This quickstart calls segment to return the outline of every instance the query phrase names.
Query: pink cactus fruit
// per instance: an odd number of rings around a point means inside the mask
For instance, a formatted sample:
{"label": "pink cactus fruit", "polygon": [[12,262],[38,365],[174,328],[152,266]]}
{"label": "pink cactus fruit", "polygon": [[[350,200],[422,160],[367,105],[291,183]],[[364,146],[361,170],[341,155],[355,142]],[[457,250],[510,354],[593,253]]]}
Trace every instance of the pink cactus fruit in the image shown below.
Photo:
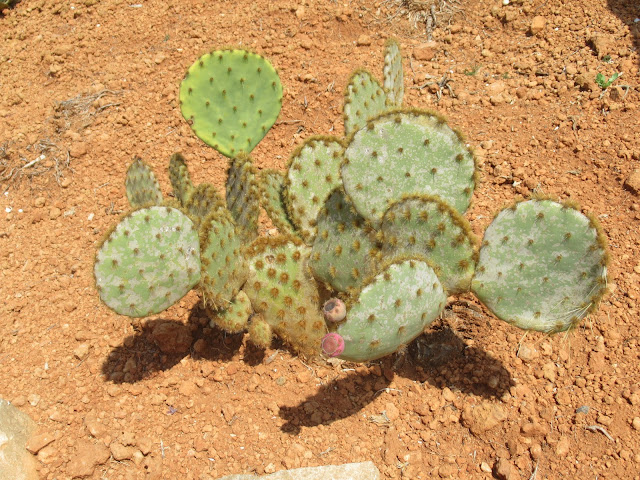
{"label": "pink cactus fruit", "polygon": [[345,346],[344,340],[342,336],[336,333],[331,332],[325,335],[322,340],[322,347],[323,353],[330,357],[336,357],[342,354],[344,350]]}
{"label": "pink cactus fruit", "polygon": [[340,322],[346,317],[346,307],[343,301],[337,298],[332,298],[325,302],[323,309],[323,313],[326,321],[335,323]]}

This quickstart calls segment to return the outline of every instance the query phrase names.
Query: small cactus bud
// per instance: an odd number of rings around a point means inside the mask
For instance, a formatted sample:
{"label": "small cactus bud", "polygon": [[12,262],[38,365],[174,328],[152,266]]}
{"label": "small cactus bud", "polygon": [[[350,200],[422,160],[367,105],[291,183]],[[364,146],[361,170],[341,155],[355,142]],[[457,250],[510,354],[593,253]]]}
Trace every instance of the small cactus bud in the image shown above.
{"label": "small cactus bud", "polygon": [[340,322],[345,319],[346,313],[346,307],[343,301],[337,298],[332,298],[327,301],[323,306],[323,313],[326,321],[335,323]]}
{"label": "small cactus bud", "polygon": [[336,357],[342,354],[344,350],[345,345],[342,336],[336,333],[329,333],[323,337],[322,342],[322,350],[324,354],[330,357]]}

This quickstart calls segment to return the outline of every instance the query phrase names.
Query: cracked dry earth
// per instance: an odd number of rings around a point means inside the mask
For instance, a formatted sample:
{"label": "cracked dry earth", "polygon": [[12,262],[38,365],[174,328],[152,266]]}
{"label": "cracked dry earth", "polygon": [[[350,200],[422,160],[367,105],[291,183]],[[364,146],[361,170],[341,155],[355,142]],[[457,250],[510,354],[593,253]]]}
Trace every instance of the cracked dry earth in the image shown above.
{"label": "cracked dry earth", "polygon": [[[372,460],[385,479],[640,479],[640,338],[639,327],[640,227],[640,7],[632,0],[466,1],[454,17],[440,16],[429,43],[423,24],[414,25],[392,0],[184,1],[180,2],[99,0],[24,0],[0,16],[0,319],[0,396],[31,416],[39,426],[31,446],[42,479],[209,479],[240,472],[268,473],[290,468]],[[221,45],[244,45],[268,57],[279,71],[286,92],[279,121],[252,154],[259,168],[284,168],[293,149],[313,133],[343,135],[342,92],[353,69],[364,66],[381,78],[383,42],[394,35],[403,47],[407,105],[439,111],[464,133],[476,152],[483,178],[467,216],[479,236],[497,210],[516,196],[540,192],[576,201],[601,220],[611,252],[609,292],[596,312],[569,335],[526,334],[492,317],[471,295],[454,299],[439,320],[403,353],[364,365],[295,358],[281,343],[260,352],[242,337],[211,329],[194,292],[160,315],[138,321],[118,316],[99,303],[91,271],[96,245],[125,209],[124,174],[133,156],[140,156],[156,170],[165,194],[170,190],[166,169],[171,153],[183,152],[197,183],[208,181],[223,189],[227,160],[198,140],[178,113],[177,87],[187,67],[203,52]],[[598,72],[607,77],[623,72],[606,91],[594,81]]]}

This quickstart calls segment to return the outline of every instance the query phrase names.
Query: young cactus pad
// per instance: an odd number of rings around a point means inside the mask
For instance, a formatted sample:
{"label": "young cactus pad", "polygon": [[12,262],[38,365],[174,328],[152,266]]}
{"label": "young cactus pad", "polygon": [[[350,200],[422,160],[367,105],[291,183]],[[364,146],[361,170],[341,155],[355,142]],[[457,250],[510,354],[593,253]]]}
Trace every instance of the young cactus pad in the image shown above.
{"label": "young cactus pad", "polygon": [[315,355],[319,353],[321,340],[326,331],[326,325],[319,308],[319,296],[316,285],[309,273],[307,264],[310,250],[298,237],[281,236],[277,237],[258,237],[248,249],[250,268],[250,276],[243,288],[249,297],[255,311],[263,315],[264,319],[273,329],[276,334],[300,353],[306,355]]}
{"label": "young cactus pad", "polygon": [[126,215],[104,241],[97,251],[94,272],[97,288],[103,302],[117,313],[133,317],[141,317],[161,312],[177,302],[197,284],[200,278],[200,250],[197,231],[192,221],[176,208],[160,206],[152,206],[136,210]]}
{"label": "young cactus pad", "polygon": [[249,156],[245,154],[240,154],[231,161],[226,184],[226,204],[228,209],[231,213],[238,228],[238,232],[245,243],[249,243],[258,236],[258,222],[260,210],[257,177],[253,162]]}
{"label": "young cactus pad", "polygon": [[486,230],[472,287],[473,292],[496,316],[520,328],[548,332],[559,332],[575,327],[586,315],[595,309],[606,288],[607,260],[605,239],[595,221],[574,208],[549,200],[530,200],[518,203],[501,211]]}
{"label": "young cactus pad", "polygon": [[186,211],[193,219],[198,228],[201,223],[211,212],[218,211],[227,211],[224,201],[218,193],[214,186],[210,184],[204,183],[199,185],[190,191],[184,203],[184,207]]}
{"label": "young cactus pad", "polygon": [[296,229],[288,215],[284,201],[284,191],[285,173],[271,169],[267,169],[260,172],[258,185],[260,193],[260,203],[275,226],[282,235],[295,235]]}
{"label": "young cactus pad", "polygon": [[252,313],[252,309],[249,298],[244,291],[239,291],[235,297],[225,310],[217,311],[207,307],[205,312],[209,315],[211,327],[217,327],[228,333],[238,333],[243,331],[248,328],[249,319]]}
{"label": "young cactus pad", "polygon": [[209,214],[200,228],[200,245],[202,268],[202,274],[200,284],[204,305],[215,310],[226,309],[237,295],[248,275],[248,266],[241,252],[243,242],[237,233],[236,227],[228,211],[220,210]]}
{"label": "young cactus pad", "polygon": [[345,151],[341,169],[344,188],[359,213],[377,227],[389,205],[407,195],[419,194],[436,195],[463,214],[469,206],[476,181],[475,160],[457,132],[451,129],[443,118],[433,113],[416,110],[400,110],[383,114],[367,123],[366,127],[356,132]]}
{"label": "young cactus pad", "polygon": [[383,85],[386,92],[389,106],[394,106],[401,107],[404,94],[404,81],[402,59],[399,43],[394,39],[390,39],[385,42],[384,55],[383,80]]}
{"label": "young cactus pad", "polygon": [[344,147],[341,141],[334,137],[310,137],[291,156],[287,173],[284,195],[287,203],[289,215],[306,244],[312,244],[316,234],[316,218],[330,192],[340,184],[340,166],[342,159],[341,153]]}
{"label": "young cactus pad", "polygon": [[127,198],[132,208],[138,208],[144,206],[155,205],[159,205],[163,200],[159,185],[153,172],[149,166],[143,162],[140,158],[136,158],[132,163],[128,169],[125,181],[126,192]]}
{"label": "young cactus pad", "polygon": [[175,196],[183,206],[184,206],[189,196],[190,196],[194,189],[184,157],[180,153],[176,153],[171,156],[169,166],[169,176],[173,191]]}
{"label": "young cactus pad", "polygon": [[399,259],[391,261],[366,283],[360,292],[355,302],[347,312],[347,321],[339,325],[336,332],[344,339],[344,350],[339,358],[350,361],[363,362],[377,359],[394,352],[420,335],[429,324],[439,316],[446,303],[446,294],[435,272],[424,259]]}
{"label": "young cactus pad", "polygon": [[348,83],[345,94],[344,107],[344,120],[345,136],[349,136],[354,132],[363,127],[370,118],[377,116],[387,109],[387,98],[382,88],[376,79],[367,70],[359,69],[353,73]]}
{"label": "young cactus pad", "polygon": [[406,197],[391,205],[384,215],[380,229],[383,239],[382,257],[418,254],[423,255],[438,267],[438,275],[448,293],[457,293],[469,290],[476,262],[476,248],[470,225],[457,211],[437,197],[424,195],[414,196]]}
{"label": "young cactus pad", "polygon": [[310,262],[310,266],[315,277],[340,292],[347,292],[359,289],[364,279],[372,273],[378,253],[372,228],[368,224],[355,210],[345,197],[342,188],[337,188],[331,193],[318,217],[318,234],[313,245]]}
{"label": "young cactus pad", "polygon": [[181,84],[179,95],[182,114],[198,137],[227,157],[231,158],[243,151],[249,154],[266,134],[278,117],[282,102],[282,87],[278,74],[271,64],[263,56],[244,50],[233,49],[229,50],[215,50],[200,57],[188,70]]}

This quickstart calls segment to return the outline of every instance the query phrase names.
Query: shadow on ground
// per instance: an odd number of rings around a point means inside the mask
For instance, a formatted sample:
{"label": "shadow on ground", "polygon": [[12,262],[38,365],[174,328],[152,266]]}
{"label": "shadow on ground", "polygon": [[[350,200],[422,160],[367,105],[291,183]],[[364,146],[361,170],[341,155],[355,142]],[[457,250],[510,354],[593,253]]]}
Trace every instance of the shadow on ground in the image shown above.
{"label": "shadow on ground", "polygon": [[[608,0],[607,3],[610,10],[628,27],[633,39],[633,45],[636,52],[640,52],[640,22],[636,21],[636,19],[640,18],[640,5],[637,0]],[[640,56],[638,61],[640,67]]]}

